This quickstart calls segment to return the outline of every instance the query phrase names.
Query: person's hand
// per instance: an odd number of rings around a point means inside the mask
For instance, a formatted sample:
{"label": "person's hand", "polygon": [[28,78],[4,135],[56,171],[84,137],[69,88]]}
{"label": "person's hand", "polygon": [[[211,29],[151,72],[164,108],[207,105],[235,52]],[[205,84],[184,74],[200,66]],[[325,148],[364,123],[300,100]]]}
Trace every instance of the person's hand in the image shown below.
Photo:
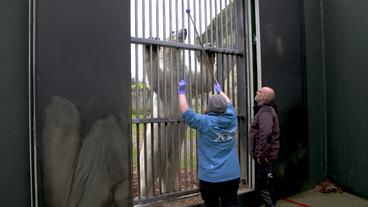
{"label": "person's hand", "polygon": [[180,80],[179,84],[178,85],[178,93],[181,94],[185,94],[186,92],[186,88],[185,90],[186,86],[186,82],[184,80]]}
{"label": "person's hand", "polygon": [[215,89],[218,94],[222,92],[222,88],[220,84],[221,83],[216,83],[215,85]]}

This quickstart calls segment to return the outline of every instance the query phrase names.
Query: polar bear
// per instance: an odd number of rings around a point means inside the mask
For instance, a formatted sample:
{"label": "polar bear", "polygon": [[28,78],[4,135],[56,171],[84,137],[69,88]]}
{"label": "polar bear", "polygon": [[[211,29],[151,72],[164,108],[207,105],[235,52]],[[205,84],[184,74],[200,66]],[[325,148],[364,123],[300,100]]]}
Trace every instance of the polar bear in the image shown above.
{"label": "polar bear", "polygon": [[[151,98],[153,102],[152,107],[153,113],[153,117],[158,117],[166,119],[173,119],[180,120],[180,113],[178,109],[178,101],[177,84],[180,79],[192,80],[189,87],[192,94],[206,93],[212,89],[211,77],[209,73],[196,71],[197,73],[190,71],[184,61],[184,50],[176,48],[159,48],[156,46],[146,45],[144,51],[144,64],[148,85],[154,94]],[[161,127],[161,132],[159,129],[158,124],[154,124],[153,131],[151,124],[147,124],[146,133],[146,143],[141,142],[142,146],[140,152],[140,193],[144,197],[152,194],[154,183],[160,178],[163,192],[173,192],[175,188],[175,184],[178,174],[180,158],[180,150],[186,136],[186,129],[185,124],[177,122],[165,123],[165,127]],[[181,29],[178,33],[172,32],[167,40],[182,43],[186,40],[187,33],[187,29]],[[215,58],[213,54],[209,56],[210,63],[213,66]],[[201,70],[206,70],[203,65]],[[199,51],[198,58],[201,59]],[[152,151],[152,140],[154,146]]]}

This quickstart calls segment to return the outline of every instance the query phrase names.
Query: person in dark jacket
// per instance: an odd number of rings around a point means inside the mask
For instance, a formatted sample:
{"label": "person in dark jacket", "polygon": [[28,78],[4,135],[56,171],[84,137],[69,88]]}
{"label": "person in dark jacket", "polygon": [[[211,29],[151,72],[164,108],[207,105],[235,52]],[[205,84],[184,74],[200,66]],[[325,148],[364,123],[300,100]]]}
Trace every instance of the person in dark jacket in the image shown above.
{"label": "person in dark jacket", "polygon": [[189,126],[197,130],[199,134],[198,139],[198,166],[199,188],[202,197],[207,207],[218,207],[220,202],[222,207],[237,207],[237,193],[239,185],[240,173],[240,167],[238,158],[236,145],[237,123],[237,115],[229,98],[222,90],[221,85],[217,83],[214,88],[218,94],[212,95],[208,98],[207,114],[200,114],[196,113],[190,108],[185,95],[185,87],[186,83],[183,80],[179,82],[179,107],[183,118]]}
{"label": "person in dark jacket", "polygon": [[273,195],[273,191],[272,180],[273,176],[272,167],[272,161],[276,159],[279,151],[279,138],[280,132],[277,113],[278,113],[278,108],[274,100],[275,94],[274,90],[269,87],[263,87],[256,92],[255,100],[258,104],[254,106],[254,113],[255,115],[251,123],[250,132],[250,140],[249,147],[250,155],[255,159],[256,181],[256,190],[264,202],[266,207],[275,207],[276,205]]}

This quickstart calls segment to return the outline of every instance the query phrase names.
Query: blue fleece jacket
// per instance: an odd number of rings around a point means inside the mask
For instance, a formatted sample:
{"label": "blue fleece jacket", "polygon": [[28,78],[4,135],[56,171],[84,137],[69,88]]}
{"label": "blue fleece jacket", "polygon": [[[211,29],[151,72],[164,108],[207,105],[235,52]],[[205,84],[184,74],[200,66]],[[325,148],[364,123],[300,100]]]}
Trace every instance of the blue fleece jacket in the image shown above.
{"label": "blue fleece jacket", "polygon": [[236,147],[237,119],[236,113],[232,104],[228,103],[226,112],[222,114],[210,113],[204,115],[195,113],[191,108],[182,113],[182,116],[189,126],[195,129],[199,132],[198,146],[199,172],[199,179],[204,181],[216,183],[235,179],[240,177],[240,169]]}

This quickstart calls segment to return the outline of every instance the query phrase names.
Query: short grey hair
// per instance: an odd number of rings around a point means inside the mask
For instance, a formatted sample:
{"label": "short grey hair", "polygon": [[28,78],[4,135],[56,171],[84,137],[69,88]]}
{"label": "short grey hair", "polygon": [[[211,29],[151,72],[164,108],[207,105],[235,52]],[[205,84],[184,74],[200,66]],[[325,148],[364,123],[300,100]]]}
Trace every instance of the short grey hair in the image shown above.
{"label": "short grey hair", "polygon": [[225,99],[225,98],[218,94],[216,94],[211,96],[210,96],[208,100],[207,112],[211,112],[218,113],[218,114],[225,113],[227,108],[227,103]]}

